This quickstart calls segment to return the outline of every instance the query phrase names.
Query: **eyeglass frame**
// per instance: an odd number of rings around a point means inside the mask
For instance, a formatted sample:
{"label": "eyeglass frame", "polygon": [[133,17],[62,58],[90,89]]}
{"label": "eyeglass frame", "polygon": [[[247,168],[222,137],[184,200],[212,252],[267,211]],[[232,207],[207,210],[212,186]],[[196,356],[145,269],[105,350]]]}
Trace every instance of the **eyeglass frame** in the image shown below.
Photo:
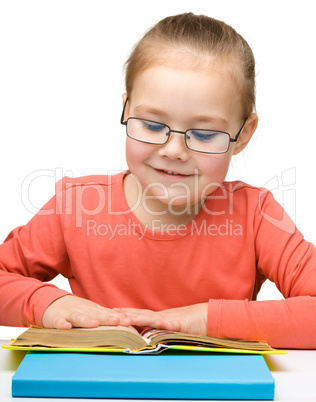
{"label": "eyeglass frame", "polygon": [[[207,154],[222,154],[227,153],[230,147],[230,142],[237,142],[239,137],[243,130],[248,117],[246,117],[240,129],[233,139],[230,134],[226,132],[218,130],[198,129],[194,129],[192,128],[185,131],[172,130],[169,125],[159,122],[153,120],[134,117],[130,117],[126,120],[124,120],[124,116],[127,103],[129,97],[127,97],[123,107],[120,123],[126,126],[126,135],[130,138],[134,140],[139,142],[146,143],[154,145],[165,145],[169,141],[171,132],[185,135],[185,145],[190,151]],[[211,131],[217,133],[222,133],[228,135],[229,139],[229,143],[226,151],[222,152],[209,152],[196,150],[189,147],[186,140],[187,132],[193,130]],[[163,143],[156,143],[139,140],[129,135],[127,131],[127,123],[129,119],[149,121],[155,123],[163,125],[169,128],[169,132],[167,134],[167,140]]]}

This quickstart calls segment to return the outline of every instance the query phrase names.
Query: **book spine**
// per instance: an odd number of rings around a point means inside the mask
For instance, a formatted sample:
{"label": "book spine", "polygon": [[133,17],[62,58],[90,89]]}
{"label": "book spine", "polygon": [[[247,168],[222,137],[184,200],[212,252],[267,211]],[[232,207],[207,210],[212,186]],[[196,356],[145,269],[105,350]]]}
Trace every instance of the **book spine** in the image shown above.
{"label": "book spine", "polygon": [[229,382],[217,383],[211,383],[169,382],[139,381],[135,382],[117,381],[106,382],[106,380],[98,381],[38,381],[30,379],[25,380],[12,379],[12,397],[42,397],[87,398],[130,398],[163,399],[233,399],[274,400],[274,382],[262,382],[261,384],[248,382],[228,383]]}

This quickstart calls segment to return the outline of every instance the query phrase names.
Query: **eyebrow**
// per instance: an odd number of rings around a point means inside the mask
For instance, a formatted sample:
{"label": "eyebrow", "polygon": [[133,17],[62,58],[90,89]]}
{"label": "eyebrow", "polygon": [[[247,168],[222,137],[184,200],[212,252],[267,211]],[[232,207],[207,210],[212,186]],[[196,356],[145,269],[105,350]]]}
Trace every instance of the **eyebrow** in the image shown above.
{"label": "eyebrow", "polygon": [[155,115],[160,116],[166,117],[166,113],[161,110],[157,109],[156,108],[144,105],[139,105],[135,107],[135,112],[142,113],[147,113]]}
{"label": "eyebrow", "polygon": [[[140,113],[138,114],[146,113],[164,118],[166,118],[167,114],[163,111],[154,107],[152,107],[144,105],[139,105],[135,107],[135,112]],[[192,117],[192,120],[197,121],[214,123],[214,122],[227,124],[228,122],[226,119],[219,116],[203,115],[197,115]]]}

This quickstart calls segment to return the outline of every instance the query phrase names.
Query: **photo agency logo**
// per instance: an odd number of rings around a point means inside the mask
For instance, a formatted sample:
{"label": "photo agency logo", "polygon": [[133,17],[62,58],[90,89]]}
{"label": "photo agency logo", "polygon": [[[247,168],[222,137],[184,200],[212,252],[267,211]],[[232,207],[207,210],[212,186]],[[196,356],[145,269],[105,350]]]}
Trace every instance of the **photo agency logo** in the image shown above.
{"label": "photo agency logo", "polygon": [[[259,196],[259,210],[264,219],[276,227],[290,234],[294,233],[296,229],[296,191],[295,187],[296,181],[296,167],[291,167],[270,179],[261,189]],[[265,205],[265,200],[269,190],[271,191],[277,201],[278,201],[282,208],[277,211],[270,212],[269,209]]]}
{"label": "photo agency logo", "polygon": [[[77,227],[82,226],[83,216],[93,216],[105,211],[109,214],[113,215],[128,214],[130,210],[123,211],[112,209],[113,203],[111,193],[107,194],[104,190],[104,185],[98,181],[73,181],[74,176],[74,172],[70,170],[65,170],[60,167],[53,169],[39,169],[30,173],[24,178],[21,188],[21,201],[25,209],[33,215],[38,214],[43,215],[60,214],[64,213],[68,215],[75,214],[76,218]],[[43,203],[47,201],[47,196],[43,190],[51,191],[53,189],[56,198],[54,207],[50,208],[43,207]],[[108,177],[108,186],[112,184],[111,178],[115,175],[122,172],[122,170],[109,170],[103,174]],[[94,200],[93,206],[87,206],[84,200],[87,192]],[[43,202],[42,197],[45,197]]]}
{"label": "photo agency logo", "polygon": [[[41,207],[42,207],[40,199],[43,194],[43,189],[49,188],[53,187],[55,189],[57,183],[61,181],[65,176],[70,177],[74,177],[74,173],[70,170],[65,170],[60,167],[53,169],[39,169],[32,172],[27,175],[24,179],[22,183],[21,190],[21,201],[25,209],[33,215],[37,214],[40,210],[42,215],[47,215],[54,214],[55,209],[45,209],[41,210]],[[45,198],[47,202],[47,195]]]}
{"label": "photo agency logo", "polygon": [[[42,169],[34,171],[27,175],[22,183],[21,194],[22,203],[27,211],[34,215],[39,213],[43,215],[57,214],[62,213],[64,203],[72,207],[64,213],[69,214],[75,213],[77,227],[81,227],[84,223],[84,216],[92,217],[97,215],[106,208],[108,215],[122,215],[132,212],[143,202],[152,198],[151,189],[154,185],[159,186],[162,199],[168,199],[168,188],[162,188],[162,183],[153,183],[141,192],[134,205],[125,211],[113,209],[113,201],[110,193],[106,195],[99,184],[94,182],[88,183],[84,186],[75,186],[74,192],[69,192],[67,202],[61,197],[56,197],[56,208],[41,208],[43,189],[54,186],[57,190],[58,182],[61,186],[61,179],[67,177],[71,179],[75,174],[71,171],[59,167],[55,169]],[[295,223],[296,219],[296,168],[292,167],[269,179],[260,190],[258,202],[260,213],[266,221],[278,228],[290,234],[294,233],[296,229]],[[215,216],[228,216],[227,220],[216,226],[212,224],[206,227],[202,225],[198,229],[201,235],[218,235],[243,236],[243,228],[233,220],[234,210],[234,192],[243,184],[240,182],[229,182],[224,186],[218,183],[212,183],[203,189],[205,195],[213,188],[222,191],[212,192],[206,198],[225,201],[224,203],[219,202],[219,205],[225,205],[225,209],[208,209],[205,202],[202,207],[207,214]],[[192,189],[182,183],[177,183],[173,186],[181,186],[182,193],[174,197],[168,205],[169,212],[178,215],[177,209],[173,209],[179,200],[183,201],[185,205],[189,205]],[[146,202],[144,207],[148,213],[152,214],[155,224],[154,229],[172,232],[179,230],[183,232],[186,226],[182,225],[176,227],[172,225],[165,228],[159,227],[159,216],[167,212],[165,211],[156,212],[149,209]],[[91,233],[100,235],[122,233],[121,229],[111,230],[103,225],[102,227],[96,227],[96,221],[89,220],[87,229]],[[84,204],[84,193],[88,190],[95,193],[96,202],[92,209]],[[271,211],[266,200],[270,190],[275,198],[283,208]],[[107,171],[110,177],[123,171]],[[194,194],[199,193],[197,181],[194,190]],[[140,231],[132,227],[132,234]],[[213,207],[218,203],[209,203]],[[187,210],[181,210],[182,215]]]}

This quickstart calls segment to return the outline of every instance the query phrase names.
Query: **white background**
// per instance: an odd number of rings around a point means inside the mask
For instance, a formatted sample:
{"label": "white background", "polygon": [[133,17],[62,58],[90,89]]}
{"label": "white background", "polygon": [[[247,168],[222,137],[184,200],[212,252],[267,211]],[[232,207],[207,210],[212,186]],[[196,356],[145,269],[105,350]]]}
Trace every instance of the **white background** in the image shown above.
{"label": "white background", "polygon": [[[240,179],[256,186],[265,186],[273,190],[276,198],[287,210],[307,239],[316,245],[315,218],[315,152],[316,68],[315,45],[316,34],[314,1],[304,0],[299,1],[267,0],[162,0],[158,1],[138,0],[129,1],[83,0],[0,1],[0,242],[15,227],[26,223],[32,216],[54,193],[54,183],[65,174],[76,176],[91,174],[102,174],[126,168],[124,151],[125,137],[124,127],[119,124],[124,88],[123,64],[134,44],[148,28],[164,17],[182,12],[192,11],[221,19],[234,27],[249,43],[255,54],[257,66],[257,110],[260,121],[257,132],[246,150],[234,160],[228,176],[230,180]],[[266,284],[261,294],[260,299],[281,297],[271,284]],[[14,336],[13,329],[0,327],[0,337]],[[67,290],[67,284],[61,277],[54,282]]]}

